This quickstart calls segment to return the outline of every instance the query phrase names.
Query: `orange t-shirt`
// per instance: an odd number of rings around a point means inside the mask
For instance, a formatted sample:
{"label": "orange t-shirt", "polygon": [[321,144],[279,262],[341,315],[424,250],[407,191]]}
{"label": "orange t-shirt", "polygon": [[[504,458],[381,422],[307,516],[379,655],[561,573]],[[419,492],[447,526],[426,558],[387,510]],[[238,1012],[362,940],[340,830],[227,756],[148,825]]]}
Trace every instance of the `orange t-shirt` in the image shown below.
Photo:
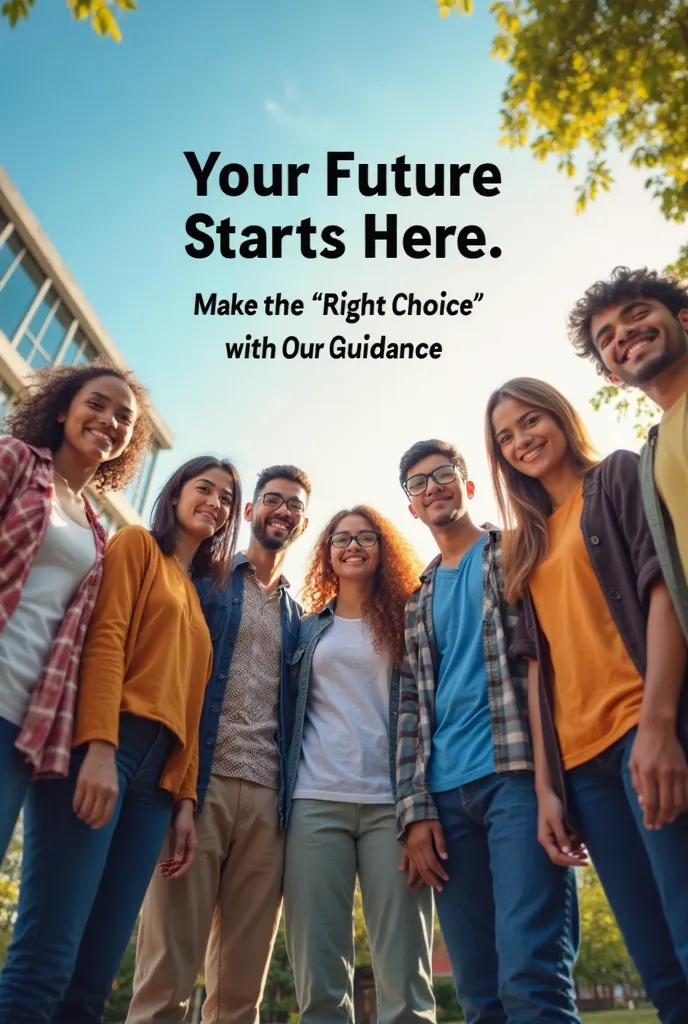
{"label": "orange t-shirt", "polygon": [[532,576],[530,589],[540,626],[549,644],[554,676],[553,687],[554,717],[565,769],[570,769],[595,757],[619,739],[639,721],[644,685],[618,630],[587,552],[580,523],[583,506],[583,482],[550,518],[548,552]]}

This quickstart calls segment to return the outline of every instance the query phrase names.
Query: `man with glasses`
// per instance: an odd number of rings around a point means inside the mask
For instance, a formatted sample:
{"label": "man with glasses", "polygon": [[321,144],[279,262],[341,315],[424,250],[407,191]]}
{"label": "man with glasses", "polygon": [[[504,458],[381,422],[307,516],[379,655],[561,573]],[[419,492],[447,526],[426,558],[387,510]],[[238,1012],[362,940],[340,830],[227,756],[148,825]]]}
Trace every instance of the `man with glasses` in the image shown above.
{"label": "man with glasses", "polygon": [[421,585],[408,601],[398,723],[397,772],[397,811],[399,834],[405,845],[402,862],[409,870],[409,885],[429,884],[435,891],[438,916],[452,966],[458,997],[468,1020],[504,1024],[508,1021],[566,1024],[577,1022],[572,974],[578,943],[576,883],[572,872],[554,865],[539,844],[525,667],[511,663],[508,656],[517,618],[503,596],[500,532],[494,526],[474,526],[466,508],[475,491],[461,454],[449,443],[431,439],[414,444],[400,459],[400,482],[407,495],[411,514],[429,527],[440,552],[421,575]]}
{"label": "man with glasses", "polygon": [[300,608],[289,594],[282,569],[289,546],[303,534],[311,488],[307,474],[293,466],[279,465],[261,471],[252,501],[246,505],[245,517],[252,527],[247,551],[237,554],[230,584],[218,594],[204,580],[196,583],[216,653],[201,720],[198,785],[197,854],[190,871],[181,879],[154,878],[147,894],[139,934],[134,992],[127,1024],[181,1024],[205,956],[206,999],[202,1020],[223,1024],[256,1024],[280,912],[284,838],[282,827],[286,756],[294,717],[288,689],[287,668],[298,638]]}

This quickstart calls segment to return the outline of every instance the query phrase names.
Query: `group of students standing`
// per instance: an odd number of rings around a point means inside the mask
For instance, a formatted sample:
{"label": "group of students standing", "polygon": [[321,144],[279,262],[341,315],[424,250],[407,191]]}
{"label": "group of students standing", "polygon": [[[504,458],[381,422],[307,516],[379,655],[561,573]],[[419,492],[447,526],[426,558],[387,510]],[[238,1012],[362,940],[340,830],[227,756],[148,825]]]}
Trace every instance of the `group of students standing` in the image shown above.
{"label": "group of students standing", "polygon": [[[0,1024],[97,1024],[142,906],[130,1024],[182,1024],[199,971],[205,968],[205,1024],[255,1024],[282,904],[301,1020],[308,1024],[353,1020],[353,900],[358,878],[372,954],[381,1024],[435,1021],[431,966],[434,901],[468,1024],[577,1024],[573,971],[580,937],[575,869],[593,860],[638,972],[663,1024],[688,1021],[688,697],[688,292],[670,278],[621,268],[588,290],[571,314],[572,341],[609,376],[646,392],[664,411],[641,457],[623,450],[600,460],[574,407],[550,385],[528,377],[511,380],[490,395],[485,422],[487,451],[504,528],[473,524],[468,509],[475,490],[460,452],[444,440],[419,441],[402,456],[398,475],[412,515],[430,529],[439,554],[424,570],[400,531],[365,504],[334,514],[315,543],[299,605],[282,571],[288,550],[308,526],[309,479],[293,465],[264,469],[243,511],[239,475],[231,462],[203,455],[175,471],[155,502],[150,529],[125,526],[109,542],[83,492],[86,486],[120,489],[133,478],[150,436],[146,393],[131,374],[104,363],[42,371],[11,409],[0,445],[0,856],[4,854],[23,806],[24,847],[18,915],[0,984]],[[246,552],[235,552],[242,511],[252,530]]]}

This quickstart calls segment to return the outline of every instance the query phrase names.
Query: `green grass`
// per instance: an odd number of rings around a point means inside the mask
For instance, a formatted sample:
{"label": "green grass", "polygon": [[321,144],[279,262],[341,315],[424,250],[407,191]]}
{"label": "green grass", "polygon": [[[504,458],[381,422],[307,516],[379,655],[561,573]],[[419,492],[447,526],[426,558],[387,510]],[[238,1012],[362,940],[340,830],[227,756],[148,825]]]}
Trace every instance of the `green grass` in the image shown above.
{"label": "green grass", "polygon": [[585,1024],[657,1024],[658,1020],[655,1011],[649,1008],[629,1011],[627,1010],[599,1011],[584,1013],[581,1016]]}

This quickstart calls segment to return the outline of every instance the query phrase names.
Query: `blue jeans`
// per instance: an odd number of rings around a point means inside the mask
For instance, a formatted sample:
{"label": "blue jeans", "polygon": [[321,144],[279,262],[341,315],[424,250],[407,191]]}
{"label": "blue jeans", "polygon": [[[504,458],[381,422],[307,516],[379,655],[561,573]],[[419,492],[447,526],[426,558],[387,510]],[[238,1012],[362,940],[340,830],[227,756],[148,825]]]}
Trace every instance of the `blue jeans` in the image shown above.
{"label": "blue jeans", "polygon": [[173,797],[158,786],[163,767],[175,744],[173,736],[162,724],[129,715],[121,715],[117,763],[119,794],[113,817],[105,827],[95,831],[78,819],[71,808],[76,779],[85,751],[74,753],[69,778],[37,781],[30,786],[24,809],[24,854],[18,916],[5,968],[0,978],[0,1023],[10,1024],[99,1024],[171,821]]}
{"label": "blue jeans", "polygon": [[14,745],[20,731],[19,727],[0,717],[0,864],[2,863],[14,831],[30,781],[30,768],[24,756]]}
{"label": "blue jeans", "polygon": [[468,1024],[578,1024],[572,973],[579,944],[579,921],[575,873],[554,865],[537,841],[537,804],[532,773],[528,772],[491,775],[450,791],[434,794],[449,856],[445,866],[450,879],[436,896],[436,906],[459,997]]}
{"label": "blue jeans", "polygon": [[628,765],[632,746],[637,730],[633,730],[597,757],[567,772],[567,784],[581,837],[586,844],[631,956],[663,1024],[686,1024],[688,1014],[688,812],[658,832],[645,829]]}

